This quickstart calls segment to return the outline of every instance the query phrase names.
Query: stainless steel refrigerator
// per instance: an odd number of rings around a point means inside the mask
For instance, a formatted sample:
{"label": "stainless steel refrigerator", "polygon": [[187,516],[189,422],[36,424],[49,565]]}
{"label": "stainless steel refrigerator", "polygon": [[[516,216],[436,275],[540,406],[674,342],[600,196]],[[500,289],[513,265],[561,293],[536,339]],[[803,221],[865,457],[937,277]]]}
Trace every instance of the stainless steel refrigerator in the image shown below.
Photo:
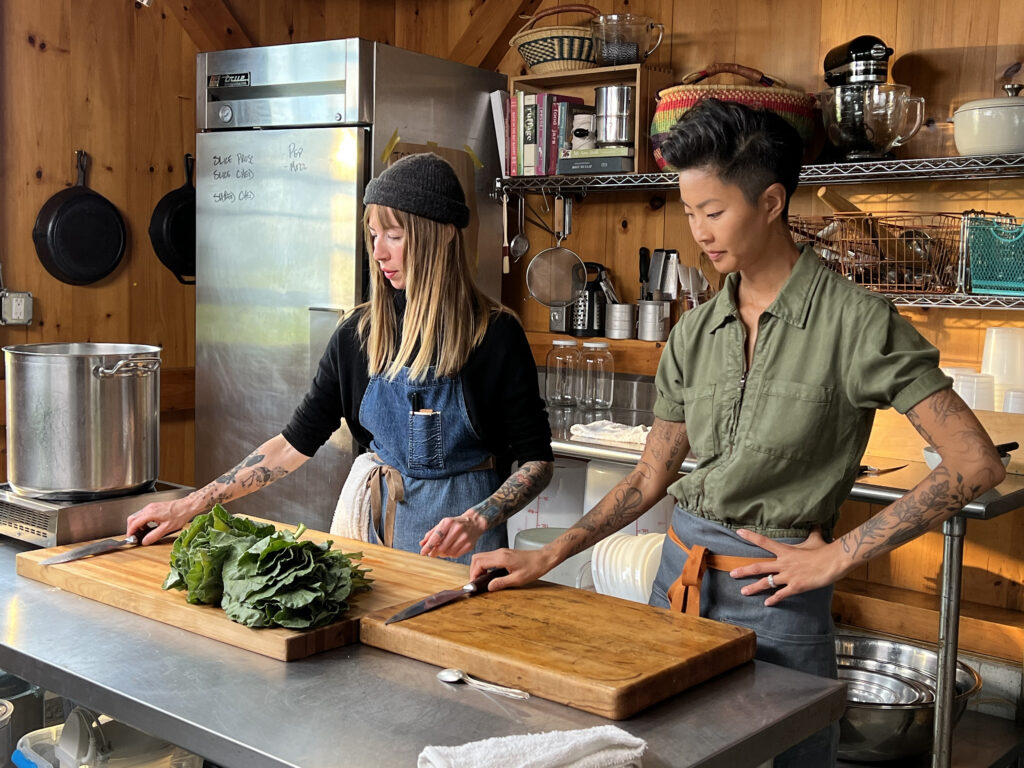
{"label": "stainless steel refrigerator", "polygon": [[[197,59],[196,487],[231,469],[261,443],[282,430],[308,387],[322,352],[341,314],[362,301],[368,270],[361,229],[363,185],[397,156],[429,149],[451,160],[466,188],[473,217],[465,240],[478,255],[478,282],[492,296],[500,298],[500,209],[489,194],[500,168],[488,94],[507,85],[503,75],[363,40],[345,40],[201,53]],[[310,463],[272,486],[229,505],[230,511],[326,530],[354,454],[354,443],[344,423]]]}

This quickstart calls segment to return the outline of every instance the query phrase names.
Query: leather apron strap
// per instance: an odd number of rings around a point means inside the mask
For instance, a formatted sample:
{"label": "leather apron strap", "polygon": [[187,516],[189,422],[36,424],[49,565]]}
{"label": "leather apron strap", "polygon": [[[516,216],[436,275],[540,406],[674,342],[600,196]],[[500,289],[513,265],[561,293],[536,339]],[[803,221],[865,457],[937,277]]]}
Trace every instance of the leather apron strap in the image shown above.
{"label": "leather apron strap", "polygon": [[401,473],[394,467],[381,463],[377,455],[373,454],[376,464],[367,476],[366,483],[370,490],[371,511],[373,528],[380,533],[382,510],[382,498],[381,483],[385,482],[387,489],[386,529],[383,533],[382,539],[385,546],[393,547],[395,521],[397,504],[404,500],[404,483]]}
{"label": "leather apron strap", "polygon": [[700,616],[700,585],[707,568],[723,571],[730,571],[736,568],[756,563],[774,560],[776,558],[751,558],[739,556],[718,555],[708,552],[706,547],[699,545],[689,547],[680,540],[674,529],[670,527],[668,533],[669,538],[687,554],[687,558],[679,577],[670,586],[667,592],[671,610],[697,616]]}

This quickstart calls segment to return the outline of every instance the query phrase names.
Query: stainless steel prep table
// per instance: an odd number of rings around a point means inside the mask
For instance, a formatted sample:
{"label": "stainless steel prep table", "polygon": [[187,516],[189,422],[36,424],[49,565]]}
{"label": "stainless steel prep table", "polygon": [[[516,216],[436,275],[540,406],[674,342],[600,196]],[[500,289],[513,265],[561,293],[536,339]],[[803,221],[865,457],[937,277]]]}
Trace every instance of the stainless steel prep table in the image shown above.
{"label": "stainless steel prep table", "polygon": [[[939,675],[937,684],[933,768],[949,768],[952,754],[952,702],[955,692],[955,668],[957,656],[964,539],[967,518],[987,520],[1024,507],[1024,476],[1009,474],[1002,484],[971,502],[958,514],[943,523],[944,545],[938,652]],[[597,412],[574,409],[549,409],[549,420],[552,430],[552,448],[556,455],[586,459],[613,461],[635,465],[641,454],[641,448],[584,442],[571,438],[570,426],[602,418],[630,425],[652,425],[654,416],[651,412],[620,409]],[[930,471],[924,461],[910,461],[905,468],[877,476],[863,476],[853,487],[848,498],[852,500],[886,505],[895,501],[920,482]],[[897,460],[864,455],[863,463],[884,468],[900,464]],[[697,464],[691,456],[681,466],[682,474],[691,471]]]}
{"label": "stainless steel prep table", "polygon": [[[29,546],[0,538],[0,667],[113,717],[179,745],[227,768],[381,766],[412,766],[426,744],[458,744],[494,736],[590,727],[610,721],[538,698],[523,702],[486,695],[465,686],[448,686],[435,680],[436,667],[358,644],[290,663],[271,660],[16,575],[15,554]],[[845,685],[772,665],[753,661],[618,724],[650,744],[645,766],[753,767],[840,717],[845,704]]]}

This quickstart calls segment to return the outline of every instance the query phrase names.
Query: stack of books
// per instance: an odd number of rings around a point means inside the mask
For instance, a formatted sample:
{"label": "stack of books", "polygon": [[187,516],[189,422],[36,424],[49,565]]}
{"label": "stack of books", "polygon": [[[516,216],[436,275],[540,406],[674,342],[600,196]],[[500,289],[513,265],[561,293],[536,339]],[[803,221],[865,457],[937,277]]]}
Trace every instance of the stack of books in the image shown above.
{"label": "stack of books", "polygon": [[491,92],[491,103],[499,154],[505,176],[538,176],[562,174],[631,173],[634,165],[634,147],[618,146],[572,150],[574,117],[579,114],[594,114],[594,107],[583,103],[580,97],[548,92],[526,92],[518,90],[511,94],[501,91]]}

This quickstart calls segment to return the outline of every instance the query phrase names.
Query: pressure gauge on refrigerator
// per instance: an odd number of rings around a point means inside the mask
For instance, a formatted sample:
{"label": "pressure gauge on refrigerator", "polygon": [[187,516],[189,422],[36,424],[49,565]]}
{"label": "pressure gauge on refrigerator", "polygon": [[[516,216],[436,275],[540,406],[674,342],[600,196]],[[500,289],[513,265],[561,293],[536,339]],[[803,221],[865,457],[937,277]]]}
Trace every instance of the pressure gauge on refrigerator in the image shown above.
{"label": "pressure gauge on refrigerator", "polygon": [[230,106],[225,104],[220,107],[218,112],[218,116],[222,122],[227,123],[231,122],[233,115],[233,111]]}

